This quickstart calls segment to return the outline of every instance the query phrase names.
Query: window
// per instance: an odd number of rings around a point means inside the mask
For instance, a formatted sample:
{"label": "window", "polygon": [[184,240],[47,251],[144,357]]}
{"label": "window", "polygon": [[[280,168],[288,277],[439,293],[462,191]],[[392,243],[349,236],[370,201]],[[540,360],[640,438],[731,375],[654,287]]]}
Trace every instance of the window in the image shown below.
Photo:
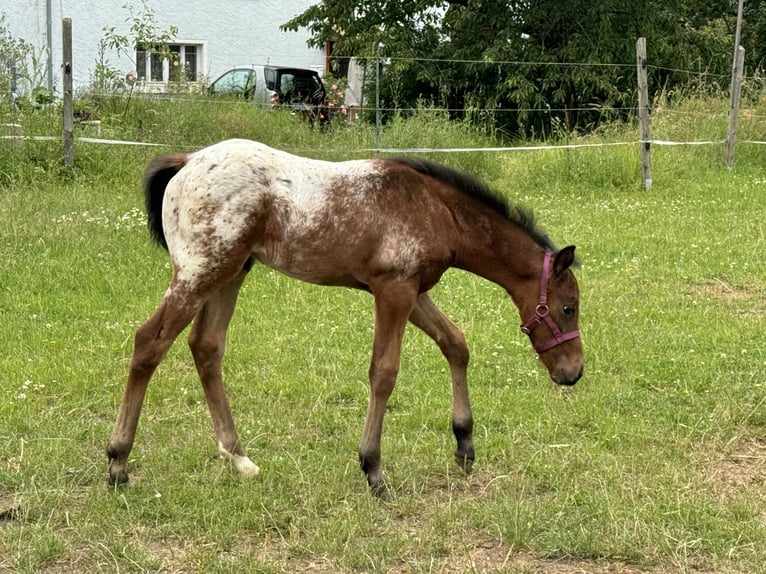
{"label": "window", "polygon": [[157,53],[150,53],[150,81],[163,81],[163,63],[161,55]]}
{"label": "window", "polygon": [[251,94],[255,81],[255,74],[253,70],[249,69],[234,69],[227,72],[213,82],[210,87],[210,93],[219,95],[230,94],[247,96],[250,91]]}
{"label": "window", "polygon": [[168,47],[168,55],[164,58],[162,53],[152,50],[151,46],[138,46],[136,53],[136,71],[139,80],[154,82],[161,82],[198,81],[200,70],[202,46],[197,44],[173,44]]}
{"label": "window", "polygon": [[197,81],[198,77],[197,49],[198,47],[194,45],[187,46],[184,46],[184,61],[183,67],[186,72],[186,79],[190,81]]}
{"label": "window", "polygon": [[264,73],[266,85],[268,90],[275,91],[277,88],[276,84],[277,78],[276,71],[272,68],[265,68]]}

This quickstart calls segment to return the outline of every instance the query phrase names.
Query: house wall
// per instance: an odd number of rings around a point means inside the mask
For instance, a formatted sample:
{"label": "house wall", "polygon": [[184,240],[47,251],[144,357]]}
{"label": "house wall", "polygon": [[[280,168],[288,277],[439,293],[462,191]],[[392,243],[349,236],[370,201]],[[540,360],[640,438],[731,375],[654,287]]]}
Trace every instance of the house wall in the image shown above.
{"label": "house wall", "polygon": [[[324,51],[307,48],[308,33],[304,30],[297,32],[280,32],[279,26],[309,7],[316,0],[146,0],[147,8],[154,12],[159,29],[166,30],[170,25],[178,27],[177,43],[200,43],[203,47],[201,74],[211,81],[230,67],[243,64],[277,64],[316,69],[323,75],[325,63]],[[53,89],[61,94],[62,38],[62,18],[71,17],[73,32],[73,81],[75,89],[87,87],[96,64],[99,40],[104,37],[103,27],[115,25],[117,34],[130,35],[131,16],[125,5],[132,6],[136,15],[144,8],[140,0],[1,0],[0,10],[6,17],[5,24],[12,36],[29,42],[42,54],[46,54],[48,11],[51,17],[52,67]],[[110,64],[126,74],[135,69],[134,54],[128,58],[109,51],[107,58]]]}

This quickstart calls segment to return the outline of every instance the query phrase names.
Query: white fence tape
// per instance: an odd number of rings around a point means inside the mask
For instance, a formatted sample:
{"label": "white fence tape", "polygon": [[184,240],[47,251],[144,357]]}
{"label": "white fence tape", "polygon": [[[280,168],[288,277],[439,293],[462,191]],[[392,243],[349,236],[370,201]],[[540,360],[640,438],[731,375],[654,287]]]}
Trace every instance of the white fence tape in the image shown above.
{"label": "white fence tape", "polygon": [[[433,148],[429,147],[407,148],[364,148],[345,150],[336,149],[332,150],[324,149],[305,149],[300,151],[304,152],[323,153],[344,151],[348,153],[457,153],[484,152],[507,152],[591,148],[633,145],[648,143],[655,146],[685,146],[716,145],[725,144],[727,140],[687,141],[676,141],[652,139],[647,141],[641,140],[617,142],[565,144],[555,145],[467,148]],[[85,137],[78,137],[74,140],[85,143],[108,145],[118,145],[173,148],[172,144],[166,144]],[[5,135],[0,136],[0,140],[17,140],[50,141],[62,140],[61,136],[33,136]],[[766,145],[766,141],[740,140],[738,144]]]}

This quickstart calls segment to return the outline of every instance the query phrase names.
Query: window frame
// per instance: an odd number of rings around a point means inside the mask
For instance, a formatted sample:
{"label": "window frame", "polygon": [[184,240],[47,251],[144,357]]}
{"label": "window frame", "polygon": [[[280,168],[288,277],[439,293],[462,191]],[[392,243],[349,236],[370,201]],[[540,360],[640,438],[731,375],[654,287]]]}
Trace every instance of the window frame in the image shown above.
{"label": "window frame", "polygon": [[[206,43],[201,41],[191,41],[179,40],[168,44],[168,48],[173,57],[169,59],[161,57],[160,53],[152,50],[151,46],[137,45],[135,61],[137,79],[145,84],[166,86],[171,83],[188,82],[196,83],[200,81],[204,65],[204,57],[206,53]],[[187,63],[191,66],[190,70],[181,77],[174,77],[176,68],[183,70]]]}

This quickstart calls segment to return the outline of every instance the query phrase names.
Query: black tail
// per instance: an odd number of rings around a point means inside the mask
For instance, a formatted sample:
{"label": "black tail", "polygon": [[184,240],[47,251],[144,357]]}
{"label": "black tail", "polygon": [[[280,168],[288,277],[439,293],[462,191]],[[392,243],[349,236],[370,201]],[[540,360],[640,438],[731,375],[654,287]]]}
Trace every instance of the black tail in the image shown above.
{"label": "black tail", "polygon": [[164,248],[168,248],[162,223],[162,207],[166,186],[179,170],[186,164],[188,157],[182,153],[157,157],[147,167],[144,177],[144,188],[145,206],[148,218],[148,225],[151,238]]}

